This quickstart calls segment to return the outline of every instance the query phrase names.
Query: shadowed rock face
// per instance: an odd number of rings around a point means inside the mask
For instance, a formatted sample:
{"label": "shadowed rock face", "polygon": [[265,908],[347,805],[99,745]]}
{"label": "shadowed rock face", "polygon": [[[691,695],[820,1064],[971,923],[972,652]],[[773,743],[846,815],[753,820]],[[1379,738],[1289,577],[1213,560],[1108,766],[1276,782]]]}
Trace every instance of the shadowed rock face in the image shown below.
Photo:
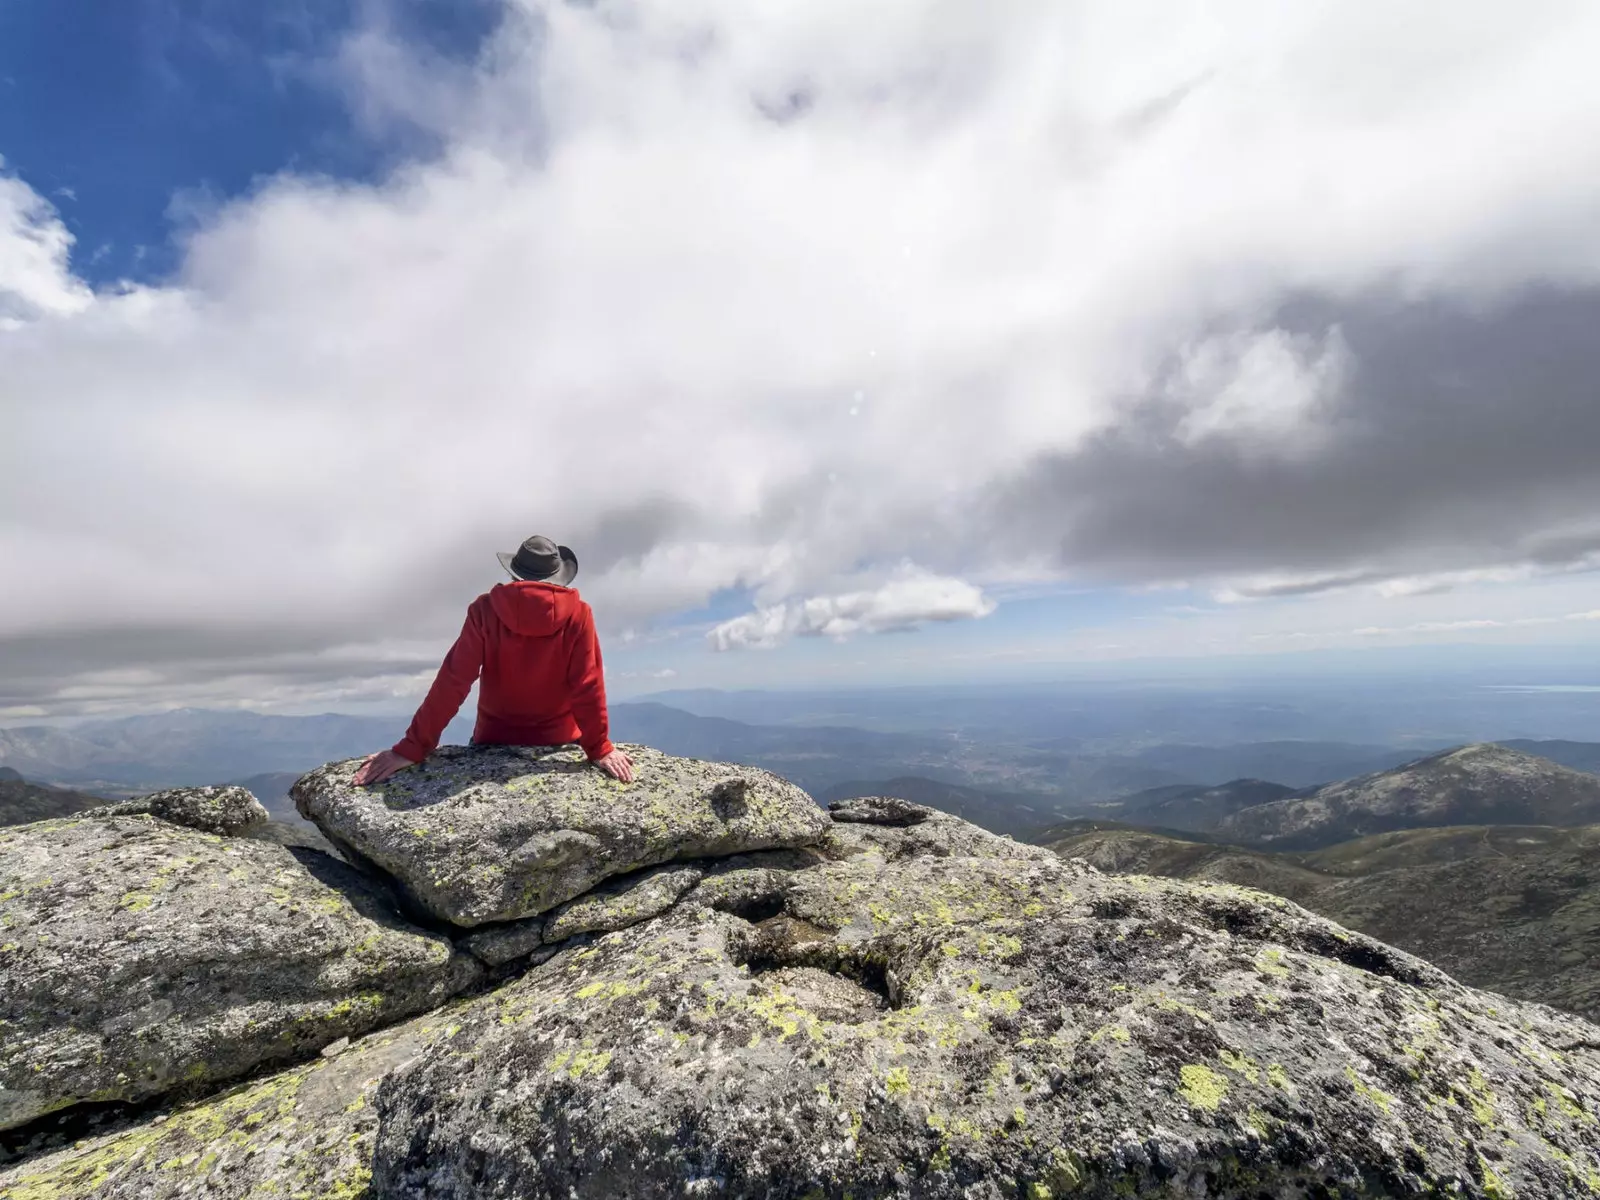
{"label": "shadowed rock face", "polygon": [[369,789],[350,785],[358,760],[328,765],[302,778],[292,790],[299,810],[343,850],[382,869],[425,913],[462,927],[535,916],[582,894],[611,876],[667,862],[810,844],[823,835],[829,820],[804,791],[769,773],[755,768],[677,758],[642,747],[628,747],[637,767],[636,783],[624,786],[585,762],[580,750],[480,746],[442,748],[423,763]]}
{"label": "shadowed rock face", "polygon": [[409,927],[394,915],[391,899],[352,869],[323,855],[244,838],[223,838],[146,815],[69,818],[0,830],[0,1130],[83,1101],[134,1100],[243,1075],[437,1005],[477,977],[481,970],[442,937]]}
{"label": "shadowed rock face", "polygon": [[1274,898],[1239,888],[1113,877],[974,837],[960,855],[897,851],[888,843],[924,828],[877,830],[886,840],[865,844],[853,827],[819,847],[831,861],[796,870],[762,868],[713,874],[670,913],[556,958],[461,1014],[458,1033],[392,1073],[380,1087],[374,1194],[385,1198],[776,1196],[1010,1197],[1412,1195],[1569,1197],[1600,1186],[1600,1030],[1574,1018],[1472,992],[1425,964]]}

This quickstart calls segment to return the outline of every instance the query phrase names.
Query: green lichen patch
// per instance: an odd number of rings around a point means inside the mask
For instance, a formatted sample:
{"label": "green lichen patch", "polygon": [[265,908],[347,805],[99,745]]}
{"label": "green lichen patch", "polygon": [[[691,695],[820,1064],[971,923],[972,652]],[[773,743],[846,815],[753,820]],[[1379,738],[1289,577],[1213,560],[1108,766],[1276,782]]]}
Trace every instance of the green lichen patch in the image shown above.
{"label": "green lichen patch", "polygon": [[1225,1079],[1203,1064],[1186,1064],[1179,1071],[1179,1093],[1193,1106],[1211,1112],[1216,1111],[1227,1096],[1228,1088]]}

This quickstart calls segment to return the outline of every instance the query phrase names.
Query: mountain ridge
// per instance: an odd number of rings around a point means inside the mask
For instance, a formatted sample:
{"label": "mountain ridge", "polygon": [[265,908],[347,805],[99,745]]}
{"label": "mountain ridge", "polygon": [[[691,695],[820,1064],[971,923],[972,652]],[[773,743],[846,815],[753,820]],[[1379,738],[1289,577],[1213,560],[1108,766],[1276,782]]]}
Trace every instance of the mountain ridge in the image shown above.
{"label": "mountain ridge", "polygon": [[1600,821],[1600,777],[1496,744],[1478,743],[1439,752],[1393,769],[1327,785],[1310,792],[1238,810],[1209,830],[1223,840],[1284,849],[1311,849],[1384,831],[1419,827],[1480,824],[1527,824],[1574,825]]}

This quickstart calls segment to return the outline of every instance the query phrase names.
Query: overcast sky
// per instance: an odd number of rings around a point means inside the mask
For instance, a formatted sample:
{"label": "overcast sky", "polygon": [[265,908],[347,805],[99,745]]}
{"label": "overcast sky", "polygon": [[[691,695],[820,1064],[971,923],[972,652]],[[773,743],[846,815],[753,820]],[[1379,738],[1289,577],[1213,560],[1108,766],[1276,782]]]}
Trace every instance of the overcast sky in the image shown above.
{"label": "overcast sky", "polygon": [[613,687],[978,678],[994,664],[1441,642],[1600,644],[1600,7],[1588,0],[1235,3],[882,0],[871,14],[841,0],[598,0],[588,3],[286,5],[263,17],[193,1],[131,0],[95,29],[44,0],[14,0],[0,22],[0,720],[200,702],[294,709],[409,704],[496,567],[493,554],[537,530],[573,546],[604,633]]}

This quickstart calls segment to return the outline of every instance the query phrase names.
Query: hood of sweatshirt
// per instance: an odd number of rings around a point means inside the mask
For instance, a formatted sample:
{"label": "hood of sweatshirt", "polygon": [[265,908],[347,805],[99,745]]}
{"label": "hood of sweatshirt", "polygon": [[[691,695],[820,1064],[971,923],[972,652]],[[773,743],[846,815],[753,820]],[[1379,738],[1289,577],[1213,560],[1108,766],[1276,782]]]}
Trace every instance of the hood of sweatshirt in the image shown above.
{"label": "hood of sweatshirt", "polygon": [[514,633],[525,636],[549,636],[564,627],[579,610],[583,602],[575,589],[542,583],[518,581],[498,584],[488,594],[494,614]]}

